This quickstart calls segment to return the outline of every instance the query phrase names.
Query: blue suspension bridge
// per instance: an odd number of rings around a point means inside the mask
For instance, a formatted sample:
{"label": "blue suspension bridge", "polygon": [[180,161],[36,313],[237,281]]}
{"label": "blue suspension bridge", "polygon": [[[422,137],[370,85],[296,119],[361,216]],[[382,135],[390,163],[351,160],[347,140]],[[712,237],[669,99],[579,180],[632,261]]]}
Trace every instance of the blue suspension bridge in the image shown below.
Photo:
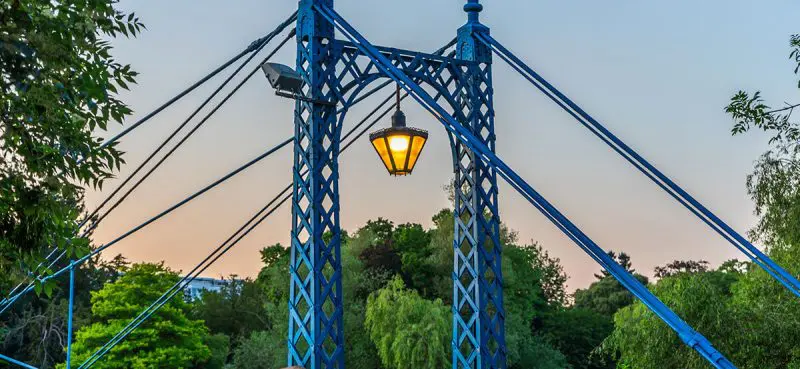
{"label": "blue suspension bridge", "polygon": [[[369,135],[389,172],[396,175],[410,174],[428,133],[407,127],[398,104],[410,96],[444,126],[451,144],[455,176],[452,363],[454,369],[506,369],[505,323],[498,200],[498,176],[508,184],[677,333],[681,340],[718,369],[737,368],[711,342],[681,319],[521,177],[495,153],[492,68],[495,55],[608,146],[795,295],[800,298],[800,282],[556,88],[490,34],[490,29],[479,21],[483,7],[478,0],[468,0],[464,7],[469,19],[454,39],[435,52],[427,53],[373,45],[334,9],[333,0],[300,0],[298,10],[275,29],[158,108],[104,143],[110,146],[238,62],[231,74],[139,165],[80,223],[81,237],[89,234],[220,109],[249,80],[262,68],[279,95],[295,99],[295,134],[243,165],[79,259],[65,260],[66,252],[53,249],[42,263],[0,301],[0,315],[38,284],[66,274],[70,276],[66,367],[72,368],[71,357],[74,276],[79,265],[222,184],[283,148],[293,147],[293,180],[182,278],[77,367],[90,368],[284,204],[290,202],[292,211],[288,349],[287,365],[313,369],[344,369],[343,304],[338,174],[339,156],[395,109],[392,127]],[[392,84],[399,86],[352,128],[343,133],[343,123],[349,109]],[[296,69],[270,63],[270,59],[293,38],[297,48]],[[154,160],[192,121],[197,121],[161,158]],[[0,359],[24,368],[37,368],[0,353]],[[250,63],[277,39],[277,43],[255,67]],[[230,89],[231,80],[246,72],[244,79]],[[228,87],[229,91],[215,105],[211,103]],[[209,105],[212,109],[198,120],[199,113]],[[405,139],[399,146],[391,141],[404,135]],[[42,272],[64,265],[50,274]]]}

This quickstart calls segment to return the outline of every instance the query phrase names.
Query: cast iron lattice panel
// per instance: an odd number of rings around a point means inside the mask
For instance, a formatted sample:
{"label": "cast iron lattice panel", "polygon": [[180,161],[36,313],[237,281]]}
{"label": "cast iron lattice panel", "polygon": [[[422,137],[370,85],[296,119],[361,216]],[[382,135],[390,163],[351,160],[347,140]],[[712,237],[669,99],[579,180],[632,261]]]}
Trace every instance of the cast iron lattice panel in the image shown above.
{"label": "cast iron lattice panel", "polygon": [[[289,346],[288,363],[310,369],[344,369],[344,348],[340,244],[341,238],[339,213],[338,168],[338,155],[340,144],[340,133],[335,106],[302,101],[298,101],[295,110],[295,125],[291,240]],[[338,56],[332,49],[334,31],[332,25],[314,11],[312,7],[315,2],[332,6],[332,0],[301,0],[298,19],[297,36],[298,43],[297,70],[305,81],[304,93],[315,100],[338,101],[338,88],[335,71]]]}
{"label": "cast iron lattice panel", "polygon": [[[453,339],[453,367],[475,369],[504,369],[506,365],[501,259],[502,251],[499,238],[498,192],[495,170],[487,166],[463,145],[451,139],[454,144],[453,151],[456,199],[455,204]],[[457,59],[384,47],[378,48],[394,65],[412,78],[435,90],[435,99],[450,109],[452,116],[467,127],[494,151],[495,144],[491,59],[486,60],[475,42],[463,43],[459,42]],[[341,50],[337,78],[343,101],[352,102],[369,83],[386,76],[372,61],[347,42],[336,41],[336,48]]]}
{"label": "cast iron lattice panel", "polygon": [[[503,305],[502,248],[500,241],[497,176],[494,168],[487,165],[457,139],[454,149],[456,158],[455,189],[455,233],[454,306],[459,310],[454,313],[454,341],[453,356],[454,368],[483,369],[506,369],[505,312]],[[457,57],[478,63],[466,71],[465,84],[459,100],[465,119],[458,121],[466,127],[494,153],[495,146],[491,52],[474,38],[472,24],[459,30]]]}

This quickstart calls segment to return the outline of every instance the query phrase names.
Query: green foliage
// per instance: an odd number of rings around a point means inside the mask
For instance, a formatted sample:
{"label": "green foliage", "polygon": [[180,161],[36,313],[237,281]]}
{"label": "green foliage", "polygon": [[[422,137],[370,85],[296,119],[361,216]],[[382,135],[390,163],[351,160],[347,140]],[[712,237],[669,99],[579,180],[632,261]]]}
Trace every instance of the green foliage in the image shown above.
{"label": "green foliage", "polygon": [[[715,271],[708,271],[707,263],[675,263],[655,271],[662,278],[652,289],[662,300],[711,341],[740,368],[795,368],[800,366],[800,335],[800,301],[760,268],[742,262],[728,261]],[[800,173],[800,126],[791,118],[795,104],[774,110],[764,103],[759,91],[752,94],[740,91],[732,99],[726,110],[735,120],[733,134],[740,134],[755,128],[774,134],[770,142],[773,147],[758,160],[754,173],[747,178],[747,189],[755,203],[759,222],[751,234],[767,243],[769,256],[794,275],[800,273]],[[619,367],[630,368],[672,367],[689,368],[705,368],[709,365],[698,355],[681,343],[674,334],[639,302],[615,314],[615,330],[604,344],[604,350],[621,354]],[[796,74],[800,69],[800,36],[794,35],[791,39],[792,51],[790,56],[797,63]]]}
{"label": "green foliage", "polygon": [[756,205],[756,213],[759,217],[759,222],[751,234],[769,244],[779,244],[783,243],[800,244],[800,156],[796,155],[788,156],[781,156],[772,152],[767,152],[757,161],[755,170],[747,179],[748,192]]}
{"label": "green foliage", "polygon": [[272,369],[284,367],[288,356],[286,346],[286,337],[264,331],[262,332],[254,332],[248,338],[243,340],[234,351],[233,367],[236,369]]}
{"label": "green foliage", "polygon": [[540,321],[546,316],[546,312],[561,305],[566,295],[563,282],[566,278],[557,259],[552,259],[539,245],[521,246],[505,245],[503,258],[504,292],[504,305],[506,312],[506,338],[508,367],[512,369],[565,368],[567,364],[564,355],[545,341],[543,337],[534,335],[533,329],[536,321]]}
{"label": "green foliage", "polygon": [[342,246],[343,282],[344,298],[346,302],[344,308],[344,331],[346,339],[345,361],[348,368],[357,369],[374,369],[380,367],[380,361],[375,345],[371,342],[364,326],[366,311],[366,300],[370,294],[382,288],[392,279],[393,275],[383,268],[366,269],[361,257],[373,244],[377,239],[373,230],[364,228],[355,233],[354,238],[349,238]]}
{"label": "green foliage", "polygon": [[250,280],[239,280],[232,276],[219,292],[206,291],[198,302],[193,305],[193,314],[194,318],[205,321],[207,326],[212,334],[221,333],[231,338],[234,342],[241,337],[249,336],[251,332],[269,328],[269,320],[264,309],[265,295],[261,286]]}
{"label": "green foliage", "polygon": [[392,242],[393,246],[401,256],[401,271],[405,281],[408,286],[420,292],[424,296],[429,297],[433,295],[429,289],[428,284],[434,273],[430,266],[429,258],[433,253],[430,247],[431,235],[419,224],[414,224],[409,223],[398,226],[393,233]]}
{"label": "green foliage", "polygon": [[[730,303],[733,285],[740,278],[740,274],[718,271],[713,272],[683,273],[660,280],[651,290],[657,296],[674,311],[713,343],[717,349],[736,362],[746,339],[749,334],[745,322],[752,317]],[[661,367],[694,369],[695,368],[708,368],[708,363],[696,352],[682,343],[677,335],[639,301],[631,306],[622,309],[614,315],[615,330],[604,344],[604,351],[611,353],[619,353],[621,362],[633,369]],[[768,368],[765,366],[754,366],[751,368]]]}
{"label": "green foliage", "polygon": [[[613,277],[609,276],[601,279],[591,284],[588,289],[577,289],[574,295],[576,308],[587,309],[610,317],[616,313],[621,308],[631,305],[634,301],[634,296]],[[633,274],[642,284],[647,284],[647,278],[638,274]]]}
{"label": "green foliage", "polygon": [[88,242],[86,238],[77,238],[77,220],[83,208],[83,185],[100,186],[122,162],[121,153],[113,145],[100,149],[101,140],[93,135],[96,129],[106,130],[110,121],[122,122],[132,111],[115,97],[120,89],[127,89],[133,82],[137,72],[113,59],[110,38],[122,35],[130,37],[138,34],[143,26],[133,13],[127,14],[115,8],[116,2],[104,0],[64,1],[21,0],[0,2],[0,17],[3,27],[0,37],[0,169],[0,275],[30,270],[42,260],[43,249],[55,246],[67,251],[70,257],[87,252]]}
{"label": "green foliage", "polygon": [[[631,260],[630,256],[623,252],[617,253],[613,251],[610,251],[606,253],[613,259],[624,269],[630,273],[635,273],[635,269],[633,269]],[[612,275],[606,270],[602,270],[600,274],[595,274],[595,277],[599,280]]]}
{"label": "green foliage", "polygon": [[[104,358],[95,364],[93,368],[186,368],[203,364],[211,358],[211,352],[204,342],[209,332],[202,321],[191,320],[188,316],[190,309],[189,305],[181,299],[172,299],[127,338],[108,352]],[[160,264],[136,264],[114,283],[106,284],[101,290],[92,293],[91,324],[83,327],[76,333],[73,349],[73,360],[78,363],[82,362],[120,331],[130,320],[179,280],[179,276]]]}
{"label": "green foliage", "polygon": [[256,369],[261,368],[270,369],[284,367],[288,356],[286,341],[288,333],[288,321],[287,302],[289,298],[289,284],[288,280],[289,272],[290,250],[278,244],[266,248],[261,251],[262,259],[265,265],[260,272],[255,284],[261,289],[263,298],[262,317],[267,322],[267,327],[259,331],[254,331],[247,336],[239,338],[233,351],[233,367],[239,369]]}
{"label": "green foliage", "polygon": [[726,108],[726,112],[730,114],[736,121],[732,131],[733,135],[744,133],[754,128],[774,133],[770,143],[781,143],[796,142],[800,137],[800,130],[796,122],[790,120],[791,116],[792,106],[787,109],[773,109],[769,106],[765,104],[760,92],[760,90],[752,94],[742,91],[738,91],[731,99],[731,103]]}
{"label": "green foliage", "polygon": [[369,297],[366,312],[365,327],[372,341],[376,345],[383,366],[391,369],[412,368],[423,368],[438,369],[450,366],[450,347],[451,317],[450,310],[439,300],[433,301],[425,300],[414,291],[406,289],[402,279],[396,278],[390,285]]}
{"label": "green foliage", "polygon": [[[800,338],[797,334],[800,329],[800,300],[777,282],[762,269],[752,266],[733,287],[734,294],[732,304],[735,308],[748,314],[744,322],[745,326],[739,333],[738,339],[747,343],[740,346],[737,353],[738,363],[747,368],[791,368],[800,364]],[[800,275],[800,245],[776,245],[770,248],[769,256],[793,275]]]}
{"label": "green foliage", "polygon": [[[797,143],[800,139],[800,126],[791,120],[793,110],[800,105],[796,104],[774,109],[764,103],[760,91],[750,94],[744,91],[740,91],[731,98],[731,102],[726,108],[726,112],[730,114],[735,121],[732,131],[733,135],[744,133],[753,128],[759,129],[774,134],[769,143],[779,146],[784,153],[791,152],[796,155],[800,152]],[[794,71],[795,75],[800,74],[800,35],[795,34],[790,37],[790,58],[794,60],[796,64]],[[800,89],[800,81],[797,85]]]}
{"label": "green foliage", "polygon": [[612,369],[616,366],[611,358],[603,354],[594,352],[614,329],[613,321],[608,316],[589,310],[577,308],[559,310],[548,315],[543,321],[542,331],[544,336],[549,343],[569,359],[569,364],[575,369]]}
{"label": "green foliage", "polygon": [[208,347],[211,353],[211,357],[205,365],[203,365],[203,369],[224,369],[230,350],[231,338],[224,334],[214,334],[206,337],[205,343]]}
{"label": "green foliage", "polygon": [[394,223],[385,219],[379,217],[376,221],[368,220],[367,223],[360,231],[366,231],[371,233],[375,238],[370,242],[374,244],[383,243],[392,240],[394,229]]}
{"label": "green foliage", "polygon": [[[25,362],[34,363],[41,369],[50,369],[65,359],[65,339],[68,297],[68,276],[63,276],[54,283],[55,289],[50,297],[41,297],[31,296],[18,302],[0,317],[0,352]],[[90,317],[90,291],[99,289],[105,283],[113,282],[125,268],[127,263],[120,255],[110,261],[94,258],[89,260],[78,268],[75,277],[75,286],[74,327],[77,329],[86,324]]]}
{"label": "green foliage", "polygon": [[[774,135],[769,143],[774,146],[757,161],[755,170],[747,179],[748,191],[755,203],[759,222],[757,226],[752,232],[752,237],[761,239],[769,244],[800,244],[800,122],[792,119],[792,114],[798,104],[772,109],[764,103],[759,91],[751,94],[741,91],[732,98],[732,103],[725,109],[735,121],[733,134],[740,134],[748,131],[753,127]],[[794,73],[800,73],[800,35],[793,35],[790,40],[792,50],[789,57],[797,63]]]}
{"label": "green foliage", "polygon": [[526,336],[520,344],[521,349],[520,353],[520,357],[517,363],[508,365],[510,369],[565,369],[570,367],[564,355],[541,338],[537,336]]}
{"label": "green foliage", "polygon": [[[427,230],[418,224],[405,224],[395,227],[393,222],[381,218],[369,222],[350,237],[344,238],[341,255],[344,300],[344,328],[346,340],[345,358],[348,368],[363,369],[422,367],[440,368],[449,366],[452,317],[448,303],[452,298],[453,231],[454,219],[451,211],[443,210],[433,217],[435,227]],[[551,258],[539,245],[515,247],[516,234],[502,226],[501,239],[507,245],[503,252],[509,369],[561,369],[568,366],[567,359],[542,336],[533,333],[534,322],[545,317],[545,311],[564,305],[566,301],[565,276],[558,260]],[[265,264],[256,282],[265,293],[265,308],[270,327],[235,342],[233,365],[237,368],[279,367],[286,361],[285,340],[288,323],[285,304],[288,298],[288,250],[277,244],[262,251],[262,258]],[[281,351],[267,346],[280,344]]]}
{"label": "green foliage", "polygon": [[703,260],[699,261],[690,260],[686,261],[682,260],[676,260],[664,266],[657,266],[654,271],[654,276],[659,279],[674,276],[681,274],[692,274],[705,272],[709,270],[709,263]]}

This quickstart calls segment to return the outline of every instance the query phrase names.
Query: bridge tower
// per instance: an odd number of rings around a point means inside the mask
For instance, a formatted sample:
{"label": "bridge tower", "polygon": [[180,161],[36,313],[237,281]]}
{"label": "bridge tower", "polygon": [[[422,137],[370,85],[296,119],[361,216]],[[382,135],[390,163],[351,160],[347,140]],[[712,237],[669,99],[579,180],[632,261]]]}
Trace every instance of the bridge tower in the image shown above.
{"label": "bridge tower", "polygon": [[[289,364],[312,369],[344,369],[343,313],[338,180],[338,157],[342,119],[361,90],[375,80],[375,68],[359,66],[356,60],[364,60],[372,67],[377,66],[352,43],[335,39],[334,26],[321,9],[333,9],[333,0],[300,0],[297,22],[297,71],[304,80],[306,98],[296,102],[295,118],[289,315]],[[487,165],[457,139],[451,139],[455,173],[455,206],[452,362],[455,369],[505,369],[506,365],[499,215],[497,204],[497,176],[494,169]],[[455,58],[392,48],[382,49],[405,74],[436,89],[440,98],[447,102],[458,121],[493,151],[495,146],[491,51],[476,35],[490,31],[478,21],[482,6],[478,0],[468,0],[464,8],[469,17],[467,23],[458,30]]]}
{"label": "bridge tower", "polygon": [[289,320],[289,365],[301,366],[307,369],[344,369],[343,303],[340,244],[341,236],[339,211],[338,160],[340,141],[340,128],[337,123],[336,106],[321,102],[337,102],[335,69],[336,57],[332,49],[334,37],[334,26],[316,11],[315,5],[333,6],[333,0],[300,0],[296,32],[297,48],[297,70],[305,81],[304,94],[311,99],[296,102],[293,168],[293,177]]}
{"label": "bridge tower", "polygon": [[[500,224],[498,208],[498,188],[495,170],[480,159],[459,140],[452,140],[455,165],[455,204],[453,330],[453,367],[457,369],[506,369],[505,314],[503,306],[502,249],[500,241]],[[479,22],[479,15],[483,8],[478,0],[469,0],[463,8],[468,15],[468,22],[458,30],[455,58],[475,63],[465,74],[465,83],[461,90],[460,102],[463,115],[459,122],[494,153],[495,147],[493,92],[492,77],[492,51],[475,36],[481,33],[489,34],[489,28]]]}

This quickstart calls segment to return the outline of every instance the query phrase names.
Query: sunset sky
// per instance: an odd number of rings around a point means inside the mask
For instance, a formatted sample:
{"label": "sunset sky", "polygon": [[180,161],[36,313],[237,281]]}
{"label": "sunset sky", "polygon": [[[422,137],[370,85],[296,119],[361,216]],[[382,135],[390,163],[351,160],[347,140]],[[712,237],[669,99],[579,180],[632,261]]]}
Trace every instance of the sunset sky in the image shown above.
{"label": "sunset sky", "polygon": [[[787,0],[569,1],[486,0],[481,20],[493,29],[491,34],[740,232],[746,232],[756,221],[744,182],[758,156],[768,148],[765,134],[730,137],[732,122],[723,109],[736,90],[759,90],[775,107],[799,96],[788,53],[789,34],[796,33],[800,2]],[[638,271],[651,276],[653,268],[675,259],[704,259],[716,264],[741,255],[734,249],[496,58],[494,79],[498,154],[604,249],[629,252]],[[139,83],[121,97],[137,112],[127,124],[142,116],[268,32],[292,13],[297,2],[288,0],[135,0],[124,0],[121,7],[135,11],[148,28],[139,38],[114,40],[116,58],[140,71]],[[144,185],[100,227],[94,238],[97,245],[108,241],[292,135],[292,102],[275,96],[260,72]],[[105,252],[108,258],[120,252],[133,261],[165,261],[175,269],[189,270],[289,182],[292,152],[289,147],[203,197]],[[408,100],[404,107],[410,124],[430,131],[431,138],[412,177],[389,178],[365,137],[340,158],[342,226],[350,232],[379,216],[401,223],[417,222],[430,227],[433,214],[450,205],[443,187],[452,176],[448,140],[441,125]],[[372,43],[431,52],[450,40],[466,19],[461,0],[336,0],[336,9]],[[501,183],[501,218],[525,240],[538,242],[564,265],[571,289],[588,286],[599,267],[508,186]],[[207,276],[229,275],[254,276],[261,267],[259,248],[288,241],[290,226],[289,206],[284,207],[207,272]],[[129,164],[119,175],[123,178],[222,81],[217,79],[124,139],[120,145]],[[372,98],[349,113],[345,131],[378,102]],[[289,43],[273,60],[293,66],[296,45]],[[109,181],[103,193],[89,193],[88,206],[92,209],[117,182]]]}

